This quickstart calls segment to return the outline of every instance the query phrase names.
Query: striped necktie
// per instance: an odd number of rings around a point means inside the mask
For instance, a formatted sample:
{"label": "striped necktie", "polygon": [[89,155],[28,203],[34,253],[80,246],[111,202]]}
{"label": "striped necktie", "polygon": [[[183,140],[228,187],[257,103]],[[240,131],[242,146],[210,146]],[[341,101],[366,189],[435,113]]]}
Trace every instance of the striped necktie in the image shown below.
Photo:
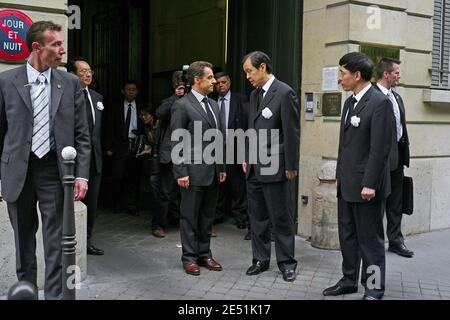
{"label": "striped necktie", "polygon": [[46,82],[47,80],[43,74],[40,74],[34,86],[32,86],[31,93],[34,121],[33,127],[32,148],[32,152],[40,159],[44,157],[50,150],[50,128],[49,101],[46,88]]}

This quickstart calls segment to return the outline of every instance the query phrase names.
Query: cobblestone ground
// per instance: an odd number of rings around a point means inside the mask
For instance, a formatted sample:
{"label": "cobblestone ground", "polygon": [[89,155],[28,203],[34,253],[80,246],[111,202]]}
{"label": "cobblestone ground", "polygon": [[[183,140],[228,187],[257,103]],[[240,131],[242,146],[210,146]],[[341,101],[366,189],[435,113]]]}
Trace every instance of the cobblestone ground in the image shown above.
{"label": "cobblestone ground", "polygon": [[[251,262],[251,243],[243,239],[245,231],[237,229],[230,221],[216,226],[218,237],[212,239],[211,245],[214,258],[223,265],[224,271],[216,272],[201,268],[201,275],[196,277],[185,274],[181,265],[181,250],[179,233],[177,228],[169,229],[167,237],[162,239],[155,238],[151,234],[150,215],[134,216],[102,212],[96,221],[95,238],[95,245],[105,250],[105,256],[88,256],[88,276],[77,293],[77,299],[86,300],[280,300],[360,300],[364,289],[360,286],[358,293],[337,297],[323,297],[322,292],[325,287],[335,284],[341,277],[341,252],[315,249],[304,239],[296,237],[296,257],[299,263],[297,280],[292,283],[284,282],[275,262],[274,247],[272,262],[269,270],[257,276],[251,277],[244,275]],[[415,252],[415,257],[411,259],[400,257],[390,252],[386,252],[387,268],[385,300],[450,300],[450,251],[448,247],[450,240],[450,229],[426,234],[407,237],[407,246]]]}

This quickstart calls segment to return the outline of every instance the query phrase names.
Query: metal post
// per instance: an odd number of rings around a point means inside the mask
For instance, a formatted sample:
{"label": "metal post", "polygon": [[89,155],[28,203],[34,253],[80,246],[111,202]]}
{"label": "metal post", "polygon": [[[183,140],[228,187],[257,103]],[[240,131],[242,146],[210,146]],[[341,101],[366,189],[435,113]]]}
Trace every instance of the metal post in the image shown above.
{"label": "metal post", "polygon": [[74,174],[74,167],[76,155],[76,150],[71,147],[67,147],[62,150],[63,164],[64,203],[63,222],[62,253],[62,263],[63,273],[62,277],[63,287],[63,300],[76,300],[76,278],[77,274],[76,259],[76,233],[75,226],[74,203],[74,183],[75,179]]}

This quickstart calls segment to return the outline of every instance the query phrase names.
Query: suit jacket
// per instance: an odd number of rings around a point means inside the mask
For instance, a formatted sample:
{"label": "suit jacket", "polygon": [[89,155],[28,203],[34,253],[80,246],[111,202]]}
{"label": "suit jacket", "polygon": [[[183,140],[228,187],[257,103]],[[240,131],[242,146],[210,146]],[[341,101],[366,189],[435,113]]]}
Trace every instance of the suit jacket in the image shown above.
{"label": "suit jacket", "polygon": [[[124,103],[123,98],[108,115],[108,122],[107,133],[105,139],[105,149],[110,150],[114,152],[114,156],[123,156],[128,155],[128,150],[129,142],[128,138],[124,137],[125,120]],[[136,101],[137,123],[138,131],[138,135],[144,134],[143,124],[139,116],[140,109],[141,107],[140,103]]]}
{"label": "suit jacket", "polygon": [[[0,73],[0,142],[1,164],[0,172],[3,196],[7,202],[16,202],[24,186],[27,173],[32,144],[33,120],[33,110],[27,76],[26,65]],[[60,174],[62,174],[62,149],[68,146],[73,146],[77,152],[77,156],[75,160],[75,177],[89,179],[90,153],[90,141],[88,125],[86,121],[86,112],[84,98],[79,80],[77,76],[52,68],[51,77],[51,118]]]}
{"label": "suit jacket", "polygon": [[[211,185],[220,172],[225,172],[225,166],[222,164],[206,164],[202,156],[201,163],[194,163],[194,149],[197,148],[203,153],[205,149],[211,142],[202,141],[200,146],[195,143],[195,139],[199,139],[199,137],[194,135],[194,123],[201,123],[202,128],[201,133],[201,139],[206,130],[211,129],[217,129],[216,124],[208,118],[201,104],[191,92],[175,102],[171,111],[171,133],[178,129],[185,129],[190,134],[191,140],[191,144],[187,146],[186,150],[182,150],[180,154],[185,160],[181,163],[174,163],[173,168],[174,178],[177,179],[188,176],[190,177],[190,184],[194,186],[207,186]],[[216,101],[209,99],[210,104],[219,125],[219,108]],[[172,149],[180,143],[172,141]],[[189,153],[191,161],[187,160]]]}
{"label": "suit jacket", "polygon": [[[230,105],[228,120],[228,125],[227,129],[238,130],[236,129],[241,129],[245,132],[248,128],[248,118],[249,100],[247,95],[235,92],[231,92]],[[239,158],[238,155],[243,154],[241,155],[245,156],[244,150],[239,150],[237,138],[235,138],[234,149],[234,164],[242,164],[242,159],[238,162]]]}
{"label": "suit jacket", "polygon": [[[89,92],[92,100],[93,106],[95,113],[95,122],[93,130],[91,137],[91,147],[92,145],[91,153],[91,157],[94,162],[95,168],[97,174],[102,174],[102,148],[101,144],[102,126],[102,111],[97,107],[99,102],[103,103],[103,96],[97,92],[89,88]],[[90,116],[89,114],[86,116]]]}
{"label": "suit jacket", "polygon": [[[299,166],[300,123],[298,99],[293,89],[285,83],[275,79],[265,96],[259,110],[257,108],[258,90],[254,90],[250,96],[250,100],[248,122],[248,129],[256,129],[258,135],[262,134],[261,129],[268,130],[267,142],[259,146],[264,154],[273,159],[278,159],[279,163],[275,173],[270,175],[265,174],[261,174],[261,169],[271,167],[262,163],[258,154],[257,164],[251,164],[249,154],[251,146],[255,149],[256,144],[249,141],[247,149],[247,154],[246,158],[248,165],[246,177],[248,178],[251,170],[255,170],[255,174],[260,182],[265,183],[279,182],[287,179],[285,173],[286,170],[298,170]],[[279,145],[274,147],[273,154],[271,148],[272,148],[270,134],[274,132],[273,129],[279,129]],[[262,114],[263,110],[267,108],[273,115],[267,120]],[[259,136],[257,144],[262,144]]]}
{"label": "suit jacket", "polygon": [[[397,139],[396,118],[393,112],[393,125],[392,145],[390,153],[390,170],[393,171],[397,169],[400,165],[409,167],[410,161],[409,138],[406,125],[405,110],[404,104],[402,99],[400,95],[394,91],[392,91],[400,110],[400,114],[401,122],[403,129],[403,133],[402,137],[397,144]],[[374,88],[381,92],[378,86],[374,83]],[[392,108],[392,102],[391,105]]]}
{"label": "suit jacket", "polygon": [[390,184],[389,155],[391,148],[393,131],[392,126],[392,105],[388,97],[376,90],[373,85],[358,103],[354,112],[360,119],[359,127],[354,126],[349,122],[346,126],[346,118],[352,97],[345,102],[341,122],[339,149],[337,164],[336,175],[338,182],[338,197],[342,197],[346,202],[361,203],[367,202],[360,197],[363,186],[376,190],[376,200],[385,199],[390,193]]}
{"label": "suit jacket", "polygon": [[171,115],[171,111],[173,104],[180,98],[174,94],[170,97],[162,101],[162,103],[156,110],[156,115],[161,121],[161,127],[159,145],[159,151],[160,163],[167,164],[171,162],[171,134],[170,125]]}

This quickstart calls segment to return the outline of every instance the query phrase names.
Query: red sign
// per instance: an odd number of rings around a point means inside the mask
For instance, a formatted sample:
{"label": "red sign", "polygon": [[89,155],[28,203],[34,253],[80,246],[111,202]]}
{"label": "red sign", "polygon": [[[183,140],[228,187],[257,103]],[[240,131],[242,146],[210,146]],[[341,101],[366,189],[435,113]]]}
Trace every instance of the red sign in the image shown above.
{"label": "red sign", "polygon": [[17,62],[25,60],[29,55],[29,51],[26,44],[26,36],[30,27],[33,22],[30,17],[29,17],[20,11],[9,9],[0,10],[0,59],[12,62]]}

